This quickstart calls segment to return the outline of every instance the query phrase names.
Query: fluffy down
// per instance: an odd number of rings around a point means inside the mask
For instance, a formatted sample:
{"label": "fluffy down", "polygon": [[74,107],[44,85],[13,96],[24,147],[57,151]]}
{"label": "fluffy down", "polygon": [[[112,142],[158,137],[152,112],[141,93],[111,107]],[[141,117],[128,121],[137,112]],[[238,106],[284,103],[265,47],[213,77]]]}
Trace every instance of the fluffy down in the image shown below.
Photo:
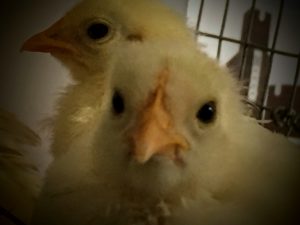
{"label": "fluffy down", "polygon": [[80,2],[64,16],[46,30],[35,35],[25,42],[22,49],[28,51],[49,53],[56,57],[71,70],[71,75],[78,80],[82,80],[99,73],[103,73],[111,62],[111,58],[114,54],[119,45],[129,42],[138,42],[158,40],[176,40],[184,43],[188,46],[197,47],[191,30],[186,27],[184,19],[179,15],[157,0],[84,0]]}
{"label": "fluffy down", "polygon": [[80,225],[95,224],[114,224],[131,225],[135,224],[156,225],[166,224],[175,225],[217,225],[222,224],[231,225],[250,224],[297,225],[297,210],[299,214],[299,179],[300,155],[299,150],[286,139],[263,128],[253,119],[245,115],[238,84],[226,70],[199,52],[177,43],[155,42],[151,43],[129,42],[120,48],[111,68],[104,75],[94,76],[69,87],[59,101],[58,114],[55,124],[60,130],[55,136],[53,148],[63,149],[55,158],[48,171],[44,187],[34,215],[33,225],[76,224]]}
{"label": "fluffy down", "polygon": [[[72,76],[80,85],[86,81],[90,82],[95,81],[99,90],[102,90],[103,80],[108,72],[108,68],[112,67],[112,60],[122,45],[129,43],[141,43],[149,41],[175,41],[185,43],[186,48],[198,48],[190,29],[186,27],[184,19],[172,11],[158,0],[84,0],[79,3],[58,21],[47,29],[33,36],[24,43],[22,50],[28,51],[49,53],[55,57],[67,67],[69,68]],[[55,118],[60,121],[54,125],[54,135],[59,137],[63,136],[75,137],[80,130],[64,129],[69,126],[69,122],[59,115]],[[102,91],[95,93],[93,91],[83,96],[75,96],[77,93],[74,94],[74,98],[85,98],[93,102],[97,100],[101,102]],[[69,145],[70,138],[65,139],[65,145],[61,143],[57,144],[54,137],[52,152],[57,155],[64,151],[66,145]],[[71,111],[76,102],[72,101],[58,104],[64,111]],[[83,109],[83,113],[88,113],[90,109]],[[69,134],[61,134],[62,130]],[[69,94],[73,91],[65,91]]]}
{"label": "fluffy down", "polygon": [[40,175],[37,169],[26,155],[27,151],[31,147],[39,145],[40,139],[38,135],[20,121],[12,114],[0,108],[0,187],[0,199],[1,215],[0,220],[1,224],[7,224],[8,220],[12,220],[16,219],[28,224],[32,213],[32,209],[39,192],[41,184]]}

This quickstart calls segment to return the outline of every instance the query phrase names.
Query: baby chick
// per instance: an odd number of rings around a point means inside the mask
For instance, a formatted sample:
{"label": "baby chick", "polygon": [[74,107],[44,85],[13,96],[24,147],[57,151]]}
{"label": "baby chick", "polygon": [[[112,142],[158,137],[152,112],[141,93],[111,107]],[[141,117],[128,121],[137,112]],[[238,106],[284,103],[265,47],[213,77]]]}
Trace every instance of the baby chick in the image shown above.
{"label": "baby chick", "polygon": [[70,86],[59,102],[57,124],[64,122],[60,127],[59,133],[55,135],[53,148],[58,152],[47,173],[45,184],[34,215],[33,225],[75,224],[82,225],[92,224],[153,225],[237,225],[244,224],[248,225],[283,224],[296,225],[297,210],[299,210],[299,179],[300,155],[299,150],[286,139],[263,128],[253,119],[246,116],[239,92],[239,86],[229,73],[204,55],[179,43],[141,42],[128,42],[120,48],[111,66],[104,75],[93,76],[81,83]]}
{"label": "baby chick", "polygon": [[64,63],[71,71],[72,76],[78,80],[82,80],[101,72],[105,71],[115,48],[118,48],[118,44],[122,45],[123,42],[141,42],[147,40],[176,40],[184,42],[187,46],[190,45],[196,46],[192,33],[186,26],[183,18],[182,18],[158,0],[84,0],[79,3],[62,18],[46,30],[32,37],[23,44],[22,50],[37,52],[43,52],[50,53]]}
{"label": "baby chick", "polygon": [[[30,146],[37,146],[40,142],[39,136],[21,122],[12,114],[0,108],[0,185],[0,196],[1,218],[0,220],[1,224],[7,224],[7,220],[11,220],[11,222],[20,221],[24,223],[29,223],[32,212],[33,205],[39,193],[41,181],[41,177],[33,163],[30,162],[30,159],[26,158],[26,149]],[[5,215],[6,219],[4,222],[2,215]]]}
{"label": "baby chick", "polygon": [[[163,40],[168,41],[176,40],[185,44],[187,48],[198,48],[192,33],[187,27],[184,20],[170,9],[158,0],[84,0],[80,2],[63,17],[49,28],[44,31],[33,36],[24,43],[22,50],[26,51],[41,52],[49,53],[60,60],[63,64],[69,68],[72,76],[75,80],[79,82],[96,79],[98,84],[98,88],[101,89],[101,82],[99,75],[104,79],[105,71],[109,68],[113,58],[120,46],[129,42],[159,41]],[[65,129],[69,123],[63,118],[57,118],[58,122],[54,124],[54,135],[59,137],[62,136],[76,136],[77,131],[69,129]],[[62,153],[65,146],[60,143],[58,144],[54,141],[52,150],[54,154]],[[77,103],[74,101],[59,104],[62,110],[68,111],[72,109],[72,105]],[[102,94],[100,91],[96,96],[87,93],[86,96],[90,96],[90,100],[98,98],[100,103]],[[60,140],[60,142],[65,141],[67,146],[70,139]],[[74,96],[74,99],[78,97],[80,98],[83,96]],[[66,134],[61,131],[70,133]]]}

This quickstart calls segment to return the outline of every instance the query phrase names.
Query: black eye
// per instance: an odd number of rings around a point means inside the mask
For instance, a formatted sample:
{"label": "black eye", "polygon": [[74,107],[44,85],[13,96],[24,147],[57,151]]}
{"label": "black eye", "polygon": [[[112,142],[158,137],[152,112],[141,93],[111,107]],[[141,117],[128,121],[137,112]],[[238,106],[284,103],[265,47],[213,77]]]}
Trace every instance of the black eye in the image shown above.
{"label": "black eye", "polygon": [[94,23],[89,26],[87,30],[87,34],[89,37],[90,38],[94,40],[99,40],[105,38],[110,32],[110,26],[109,28],[108,24],[102,23],[98,22],[100,23]]}
{"label": "black eye", "polygon": [[124,112],[125,108],[124,100],[121,94],[117,91],[116,91],[113,96],[112,100],[112,104],[113,110],[116,115],[122,114]]}
{"label": "black eye", "polygon": [[212,122],[215,118],[216,114],[216,107],[215,102],[211,101],[202,106],[197,113],[197,119],[204,123],[208,123]]}

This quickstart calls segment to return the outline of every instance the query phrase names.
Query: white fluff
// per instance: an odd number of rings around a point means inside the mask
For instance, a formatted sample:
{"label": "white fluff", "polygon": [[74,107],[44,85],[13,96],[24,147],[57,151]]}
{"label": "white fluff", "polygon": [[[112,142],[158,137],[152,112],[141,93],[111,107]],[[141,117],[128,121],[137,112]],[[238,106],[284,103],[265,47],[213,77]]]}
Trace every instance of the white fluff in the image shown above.
{"label": "white fluff", "polygon": [[[221,223],[226,225],[249,224],[293,224],[287,220],[292,218],[297,203],[299,182],[299,151],[282,136],[274,134],[258,125],[256,121],[244,115],[244,107],[241,102],[238,85],[227,71],[196,50],[188,49],[178,43],[129,43],[119,50],[118,55],[114,61],[115,65],[107,75],[101,89],[96,76],[72,87],[61,100],[63,106],[58,113],[60,121],[68,121],[68,126],[61,126],[60,136],[56,136],[55,144],[64,150],[56,158],[48,170],[47,178],[35,216],[34,224],[173,224],[217,225]],[[179,167],[166,158],[155,158],[144,164],[140,165],[128,156],[131,146],[126,137],[128,132],[138,119],[138,112],[142,109],[146,99],[153,90],[158,79],[157,74],[166,67],[170,74],[166,88],[166,104],[174,119],[176,128],[188,141],[190,149],[182,155],[186,167]],[[202,104],[212,99],[217,102],[217,118],[213,123],[207,125],[197,121],[195,114]],[[115,89],[119,90],[125,96],[126,112],[119,118],[112,115],[112,96]],[[84,120],[70,120],[83,111]],[[63,110],[67,102],[69,106],[68,111]]]}
{"label": "white fluff", "polygon": [[31,217],[33,206],[39,193],[41,186],[41,177],[39,171],[27,156],[28,151],[33,151],[33,146],[38,146],[40,142],[39,136],[29,128],[21,122],[12,114],[0,108],[0,185],[0,207],[10,212],[12,215],[25,223],[29,223]]}
{"label": "white fluff", "polygon": [[[260,126],[254,119],[247,117],[239,92],[240,87],[225,68],[220,68],[216,63],[198,51],[190,31],[186,28],[182,19],[155,0],[84,0],[63,17],[59,24],[46,36],[38,36],[38,40],[45,37],[46,43],[41,51],[50,53],[64,63],[70,70],[76,82],[68,87],[57,103],[57,112],[53,120],[53,136],[52,151],[54,159],[47,172],[45,182],[34,215],[32,225],[94,225],[98,224],[147,225],[218,225],[222,224],[231,225],[298,224],[293,222],[299,200],[299,171],[300,161],[299,150],[280,135],[274,134]],[[181,153],[182,166],[179,166],[163,155],[154,155],[148,162],[141,164],[131,157],[132,143],[128,138],[128,134],[139,122],[140,117],[156,89],[158,84],[159,75],[164,71],[169,75],[163,90],[165,107],[172,119],[172,128],[186,140],[188,149]],[[102,39],[97,41],[90,40],[86,34],[86,29],[90,21],[108,21],[112,32]],[[200,107],[209,101],[215,101],[217,105],[217,116],[213,122],[206,124],[197,120],[196,115]],[[120,91],[125,101],[125,111],[120,117],[112,114],[112,99],[116,90]],[[26,43],[23,50],[35,51],[31,44]]]}

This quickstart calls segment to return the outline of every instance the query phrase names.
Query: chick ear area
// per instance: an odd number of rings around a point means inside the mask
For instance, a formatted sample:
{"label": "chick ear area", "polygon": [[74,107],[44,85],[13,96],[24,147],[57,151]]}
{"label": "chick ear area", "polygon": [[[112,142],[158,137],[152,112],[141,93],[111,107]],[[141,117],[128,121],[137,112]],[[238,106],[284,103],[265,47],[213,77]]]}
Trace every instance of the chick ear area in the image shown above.
{"label": "chick ear area", "polygon": [[124,99],[121,93],[117,90],[115,90],[113,95],[112,98],[112,110],[115,115],[120,115],[124,113],[125,109],[125,104]]}
{"label": "chick ear area", "polygon": [[207,124],[211,123],[215,120],[217,112],[217,109],[215,101],[209,101],[202,105],[197,112],[196,116],[199,121],[205,124]]}

